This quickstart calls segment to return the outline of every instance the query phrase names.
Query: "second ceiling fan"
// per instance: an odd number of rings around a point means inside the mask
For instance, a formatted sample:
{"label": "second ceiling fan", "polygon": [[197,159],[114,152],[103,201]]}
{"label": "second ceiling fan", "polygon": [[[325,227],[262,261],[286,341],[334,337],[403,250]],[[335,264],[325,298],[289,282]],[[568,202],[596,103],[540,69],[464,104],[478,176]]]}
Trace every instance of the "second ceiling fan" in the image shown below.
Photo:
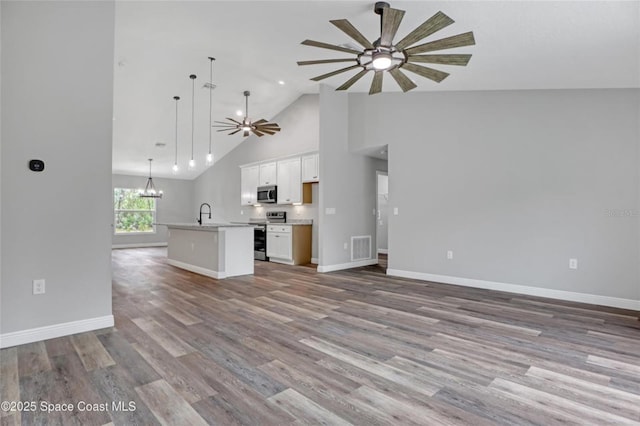
{"label": "second ceiling fan", "polygon": [[254,122],[251,121],[248,116],[248,98],[250,95],[250,91],[244,91],[245,101],[245,116],[242,122],[236,120],[232,118],[227,117],[228,122],[215,121],[219,125],[214,125],[211,127],[218,127],[222,128],[217,132],[232,131],[227,135],[233,135],[241,131],[243,132],[243,136],[246,137],[252,133],[261,138],[264,134],[273,135],[281,130],[278,124],[269,122],[265,119],[261,119]]}
{"label": "second ceiling fan", "polygon": [[442,71],[416,64],[421,63],[466,66],[471,56],[470,54],[439,54],[421,55],[426,53],[476,44],[473,33],[469,32],[413,46],[430,35],[455,22],[442,12],[438,12],[395,44],[393,40],[402,21],[405,11],[391,8],[387,2],[376,2],[374,9],[375,13],[380,15],[381,29],[379,38],[371,42],[346,19],[332,20],[330,22],[362,46],[363,50],[310,40],[305,40],[301,44],[358,55],[354,58],[327,59],[321,60],[299,61],[297,65],[311,65],[346,62],[352,62],[354,64],[313,78],[310,80],[319,81],[347,71],[360,69],[360,71],[335,90],[345,90],[349,88],[370,71],[374,72],[369,94],[381,93],[384,72],[388,72],[404,92],[414,89],[416,85],[402,70],[411,72],[439,83],[450,74]]}

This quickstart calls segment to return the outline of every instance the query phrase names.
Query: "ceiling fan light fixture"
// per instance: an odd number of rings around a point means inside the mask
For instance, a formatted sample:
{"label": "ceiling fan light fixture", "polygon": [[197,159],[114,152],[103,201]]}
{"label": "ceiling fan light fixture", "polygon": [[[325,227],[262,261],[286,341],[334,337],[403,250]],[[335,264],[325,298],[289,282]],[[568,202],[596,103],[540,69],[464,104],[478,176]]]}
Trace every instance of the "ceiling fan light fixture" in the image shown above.
{"label": "ceiling fan light fixture", "polygon": [[357,44],[350,43],[337,45],[307,39],[302,41],[303,45],[336,51],[349,54],[356,57],[298,61],[299,66],[349,62],[354,64],[310,78],[314,81],[319,81],[354,70],[358,72],[334,90],[340,91],[347,90],[368,73],[373,72],[369,94],[373,95],[382,92],[383,75],[388,73],[404,93],[418,87],[404,72],[408,71],[439,83],[447,77],[449,73],[415,63],[419,63],[466,66],[472,56],[468,54],[435,54],[421,55],[425,53],[475,45],[475,39],[472,31],[420,44],[425,39],[455,22],[441,11],[434,14],[399,41],[393,41],[405,14],[404,10],[394,9],[386,2],[380,1],[375,3],[374,12],[380,16],[380,36],[372,42],[346,19],[336,19],[329,21]]}
{"label": "ceiling fan light fixture", "polygon": [[392,62],[392,56],[390,52],[384,51],[377,51],[372,54],[372,65],[374,69],[379,70],[386,70],[391,66]]}
{"label": "ceiling fan light fixture", "polygon": [[217,124],[211,127],[219,127],[218,132],[231,132],[227,135],[234,135],[237,133],[242,132],[243,137],[247,137],[253,134],[259,137],[266,135],[273,135],[281,130],[277,123],[269,122],[265,119],[261,119],[256,121],[249,120],[248,103],[249,91],[244,91],[245,101],[245,113],[242,121],[227,117],[228,122],[216,121]]}

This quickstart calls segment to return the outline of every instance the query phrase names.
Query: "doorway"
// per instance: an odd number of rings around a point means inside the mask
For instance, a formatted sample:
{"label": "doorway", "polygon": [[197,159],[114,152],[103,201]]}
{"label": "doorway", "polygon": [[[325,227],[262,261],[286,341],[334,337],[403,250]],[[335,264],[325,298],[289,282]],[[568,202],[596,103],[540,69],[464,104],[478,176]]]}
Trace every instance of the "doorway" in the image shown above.
{"label": "doorway", "polygon": [[378,264],[384,269],[386,270],[388,262],[388,208],[389,194],[388,173],[385,171],[376,171],[376,189],[377,193],[376,210],[376,244]]}

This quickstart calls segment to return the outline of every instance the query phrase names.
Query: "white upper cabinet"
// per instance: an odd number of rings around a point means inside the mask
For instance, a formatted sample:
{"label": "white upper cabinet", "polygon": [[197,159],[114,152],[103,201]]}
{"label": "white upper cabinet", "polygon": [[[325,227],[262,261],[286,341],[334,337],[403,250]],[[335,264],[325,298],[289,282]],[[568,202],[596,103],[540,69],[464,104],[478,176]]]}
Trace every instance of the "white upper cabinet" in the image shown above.
{"label": "white upper cabinet", "polygon": [[285,204],[302,203],[301,162],[300,157],[290,159],[282,160],[277,162],[277,180],[278,184],[277,203],[280,204]]}
{"label": "white upper cabinet", "polygon": [[301,157],[302,165],[302,182],[319,182],[319,156],[316,152],[315,154],[305,155]]}
{"label": "white upper cabinet", "polygon": [[257,188],[259,185],[259,173],[260,167],[256,165],[257,166],[241,167],[241,205],[253,205],[257,203]]}
{"label": "white upper cabinet", "polygon": [[273,185],[277,185],[277,163],[275,162],[266,163],[260,164],[259,169],[259,186]]}

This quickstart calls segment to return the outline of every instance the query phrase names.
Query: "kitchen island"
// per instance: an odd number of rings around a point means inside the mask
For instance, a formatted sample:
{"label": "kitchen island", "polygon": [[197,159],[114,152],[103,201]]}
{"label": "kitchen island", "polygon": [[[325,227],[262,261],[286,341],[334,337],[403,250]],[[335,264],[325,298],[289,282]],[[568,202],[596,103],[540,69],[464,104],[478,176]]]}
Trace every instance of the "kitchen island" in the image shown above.
{"label": "kitchen island", "polygon": [[219,279],[235,276],[254,274],[254,226],[245,224],[221,224],[211,223],[202,225],[186,223],[158,224],[168,226],[168,264],[200,274]]}

